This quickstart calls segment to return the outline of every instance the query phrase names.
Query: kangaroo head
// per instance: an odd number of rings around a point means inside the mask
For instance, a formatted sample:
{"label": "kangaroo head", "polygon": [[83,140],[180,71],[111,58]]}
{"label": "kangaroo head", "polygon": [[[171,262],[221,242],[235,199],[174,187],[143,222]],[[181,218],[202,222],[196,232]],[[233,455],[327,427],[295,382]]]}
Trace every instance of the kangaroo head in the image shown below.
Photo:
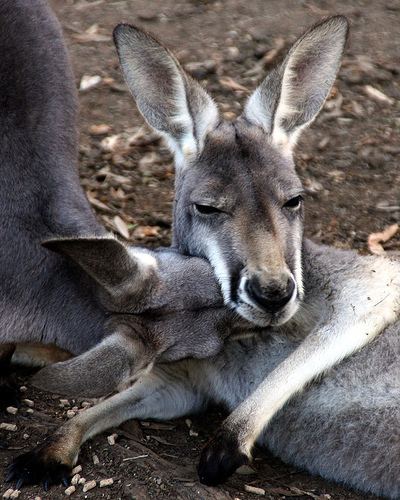
{"label": "kangaroo head", "polygon": [[271,72],[250,97],[241,116],[235,122],[225,122],[220,119],[216,106],[205,90],[184,71],[172,54],[149,35],[130,25],[118,25],[114,32],[114,38],[125,78],[140,111],[150,125],[164,135],[175,154],[176,172],[176,198],[174,210],[174,243],[181,252],[205,257],[210,261],[221,287],[225,303],[247,319],[261,326],[284,324],[296,312],[303,295],[302,270],[303,199],[301,182],[296,174],[292,151],[300,132],[314,120],[329,93],[338,71],[348,32],[348,23],[345,17],[335,16],[313,27],[297,40],[280,66]]}

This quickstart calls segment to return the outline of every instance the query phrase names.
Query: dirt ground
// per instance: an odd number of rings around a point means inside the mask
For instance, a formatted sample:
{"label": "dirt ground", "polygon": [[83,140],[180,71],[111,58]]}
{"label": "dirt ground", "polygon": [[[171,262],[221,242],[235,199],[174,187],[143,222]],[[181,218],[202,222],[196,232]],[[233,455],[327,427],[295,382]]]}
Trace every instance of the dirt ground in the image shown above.
{"label": "dirt ground", "polygon": [[[78,87],[91,87],[80,92],[81,112],[80,170],[82,182],[95,209],[106,226],[135,243],[157,245],[169,243],[173,194],[172,159],[165,147],[146,130],[122,81],[110,33],[117,22],[125,21],[140,25],[156,34],[213,94],[227,118],[239,113],[241,104],[269,68],[302,30],[322,17],[336,13],[346,14],[352,22],[352,32],[338,81],[321,115],[302,139],[296,152],[298,169],[307,191],[306,235],[317,241],[367,252],[367,235],[399,221],[400,211],[400,172],[397,167],[400,150],[400,41],[399,36],[400,0],[340,0],[301,1],[293,0],[184,0],[51,0],[65,31]],[[264,489],[267,498],[362,499],[368,498],[288,466],[266,453],[258,453],[253,474],[237,474],[222,488],[204,488],[196,481],[195,466],[201,449],[223,416],[217,409],[204,415],[162,424],[133,422],[95,438],[84,446],[79,461],[84,470],[79,474],[90,481],[113,477],[114,485],[85,492],[78,486],[74,498],[141,499],[150,498],[249,499],[258,497],[243,490],[246,484]],[[33,447],[67,418],[66,411],[83,404],[80,400],[62,404],[58,397],[44,394],[30,388],[22,375],[19,383],[28,387],[23,397],[35,401],[32,413],[24,403],[16,415],[7,415],[4,420],[18,425],[18,430],[5,435],[6,448],[0,451],[1,471],[12,457]],[[58,485],[45,494],[40,487],[23,489],[20,498],[63,498],[65,488]],[[400,251],[400,239],[397,235],[385,247],[391,251]],[[106,437],[114,432],[119,436],[112,447]],[[94,465],[93,454],[100,462]]]}

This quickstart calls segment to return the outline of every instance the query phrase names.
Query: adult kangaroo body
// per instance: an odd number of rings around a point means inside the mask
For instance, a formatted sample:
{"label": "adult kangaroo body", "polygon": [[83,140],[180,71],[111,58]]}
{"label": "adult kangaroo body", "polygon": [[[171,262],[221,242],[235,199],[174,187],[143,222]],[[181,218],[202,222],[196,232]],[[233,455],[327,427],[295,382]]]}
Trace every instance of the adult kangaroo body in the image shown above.
{"label": "adult kangaroo body", "polygon": [[[0,256],[0,342],[51,342],[73,353],[83,352],[103,337],[104,314],[95,296],[92,282],[76,265],[55,253],[51,253],[40,245],[42,240],[60,234],[67,236],[81,233],[98,235],[106,232],[96,220],[80,186],[77,168],[77,130],[76,121],[77,103],[75,85],[58,22],[44,0],[5,0],[0,4],[0,148],[1,152],[0,215],[0,230],[2,237]],[[77,335],[78,330],[88,332],[84,338]],[[7,348],[3,345],[1,349],[5,361]],[[14,351],[10,345],[8,356]]]}

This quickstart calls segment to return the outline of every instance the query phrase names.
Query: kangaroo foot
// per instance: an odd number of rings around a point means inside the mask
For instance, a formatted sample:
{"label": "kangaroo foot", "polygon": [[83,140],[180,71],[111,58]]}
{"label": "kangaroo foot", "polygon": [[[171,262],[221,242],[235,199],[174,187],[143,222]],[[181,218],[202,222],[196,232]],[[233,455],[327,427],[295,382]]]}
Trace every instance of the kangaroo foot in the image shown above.
{"label": "kangaroo foot", "polygon": [[15,458],[12,463],[8,466],[6,474],[6,482],[14,482],[17,490],[23,486],[41,484],[46,491],[53,485],[61,483],[67,487],[69,484],[72,465],[63,464],[59,460],[55,458],[52,452],[53,440],[50,438],[42,445],[34,449]]}
{"label": "kangaroo foot", "polygon": [[206,445],[201,454],[200,461],[198,467],[198,473],[200,482],[209,486],[215,486],[226,481],[234,472],[237,468],[251,461],[248,456],[240,450],[240,446],[233,435],[224,429],[220,429],[210,442]]}

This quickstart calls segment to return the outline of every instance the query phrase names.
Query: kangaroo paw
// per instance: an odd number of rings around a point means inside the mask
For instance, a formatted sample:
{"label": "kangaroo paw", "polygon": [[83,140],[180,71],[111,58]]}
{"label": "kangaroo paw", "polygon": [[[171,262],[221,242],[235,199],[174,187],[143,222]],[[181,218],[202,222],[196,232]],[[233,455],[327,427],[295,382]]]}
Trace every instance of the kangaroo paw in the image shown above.
{"label": "kangaroo paw", "polygon": [[6,482],[11,482],[15,483],[16,490],[28,485],[42,484],[44,489],[47,491],[51,485],[62,483],[66,488],[69,484],[70,480],[71,466],[61,463],[55,459],[50,457],[48,452],[49,442],[34,449],[15,458],[13,462],[8,466],[6,474]]}
{"label": "kangaroo paw", "polygon": [[238,443],[234,436],[229,432],[221,428],[208,444],[203,449],[198,467],[198,473],[200,482],[209,486],[215,486],[226,481],[234,472],[237,468],[249,462],[249,457],[241,451]]}

